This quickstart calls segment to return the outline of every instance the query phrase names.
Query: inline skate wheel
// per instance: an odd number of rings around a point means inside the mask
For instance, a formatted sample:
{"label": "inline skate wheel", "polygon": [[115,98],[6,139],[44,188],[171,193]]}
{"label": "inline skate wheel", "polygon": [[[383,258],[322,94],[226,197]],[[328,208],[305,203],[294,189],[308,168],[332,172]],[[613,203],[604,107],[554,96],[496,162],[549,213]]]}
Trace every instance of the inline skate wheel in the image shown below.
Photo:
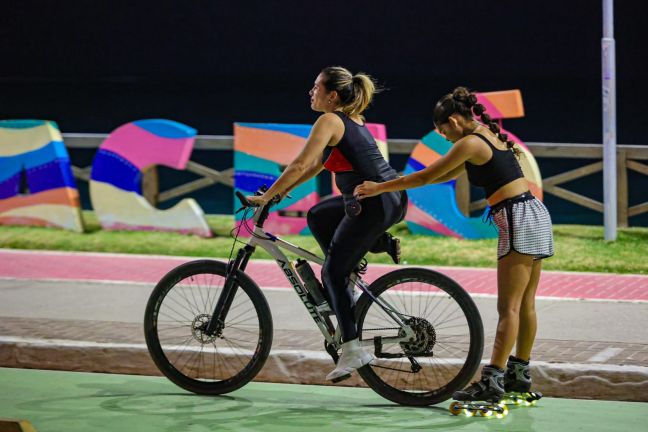
{"label": "inline skate wheel", "polygon": [[493,415],[493,411],[490,409],[486,408],[482,408],[482,409],[478,411],[479,415],[483,417],[490,417]]}
{"label": "inline skate wheel", "polygon": [[457,416],[462,413],[463,409],[463,407],[461,403],[457,401],[455,401],[450,404],[449,410],[452,415]]}

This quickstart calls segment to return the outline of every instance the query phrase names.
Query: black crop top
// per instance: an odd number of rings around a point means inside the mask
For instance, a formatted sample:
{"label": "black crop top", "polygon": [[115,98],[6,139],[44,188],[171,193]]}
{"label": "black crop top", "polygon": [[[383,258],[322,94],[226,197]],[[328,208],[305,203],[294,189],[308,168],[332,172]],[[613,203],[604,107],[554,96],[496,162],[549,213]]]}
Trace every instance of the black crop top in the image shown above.
{"label": "black crop top", "polygon": [[520,166],[514,154],[511,150],[501,150],[492,145],[490,141],[480,134],[474,133],[473,135],[477,136],[487,143],[492,151],[492,157],[485,164],[479,165],[474,165],[467,161],[465,163],[465,167],[470,183],[476,186],[485,188],[486,198],[488,198],[501,187],[517,179],[524,177]]}
{"label": "black crop top", "polygon": [[345,129],[343,136],[336,146],[330,146],[325,149],[323,155],[324,167],[330,171],[336,173],[335,180],[337,186],[344,195],[352,194],[356,186],[361,184],[365,181],[383,182],[398,178],[398,174],[385,160],[378,148],[374,138],[364,125],[359,125],[342,112],[335,111],[344,123]]}

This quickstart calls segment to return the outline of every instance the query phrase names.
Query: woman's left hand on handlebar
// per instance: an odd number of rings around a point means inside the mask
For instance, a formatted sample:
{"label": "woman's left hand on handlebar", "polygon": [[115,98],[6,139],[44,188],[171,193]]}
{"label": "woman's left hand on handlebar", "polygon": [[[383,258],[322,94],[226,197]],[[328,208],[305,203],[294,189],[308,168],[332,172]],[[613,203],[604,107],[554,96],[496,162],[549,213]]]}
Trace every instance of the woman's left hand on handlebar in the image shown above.
{"label": "woman's left hand on handlebar", "polygon": [[354,191],[354,195],[357,199],[361,199],[370,197],[375,196],[381,193],[379,190],[379,183],[369,181],[365,181],[360,185],[357,186]]}
{"label": "woman's left hand on handlebar", "polygon": [[270,200],[270,197],[268,197],[264,194],[260,196],[247,196],[246,199],[251,203],[259,206],[263,206],[267,204]]}

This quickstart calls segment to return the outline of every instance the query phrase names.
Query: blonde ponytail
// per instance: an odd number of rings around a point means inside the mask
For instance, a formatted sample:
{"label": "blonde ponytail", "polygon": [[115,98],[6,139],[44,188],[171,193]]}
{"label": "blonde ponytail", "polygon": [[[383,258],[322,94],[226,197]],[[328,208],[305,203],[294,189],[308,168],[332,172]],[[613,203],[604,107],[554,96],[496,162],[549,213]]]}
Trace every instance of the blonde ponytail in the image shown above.
{"label": "blonde ponytail", "polygon": [[353,88],[351,101],[346,105],[342,105],[342,111],[349,116],[360,116],[364,112],[371,102],[376,91],[376,87],[374,81],[367,74],[359,73],[352,77],[352,88]]}
{"label": "blonde ponytail", "polygon": [[338,94],[340,101],[339,105],[342,112],[349,116],[360,116],[365,111],[372,101],[374,94],[379,91],[373,78],[366,74],[360,73],[353,75],[345,68],[338,66],[325,68],[322,72],[326,77],[324,85],[329,92],[335,90]]}

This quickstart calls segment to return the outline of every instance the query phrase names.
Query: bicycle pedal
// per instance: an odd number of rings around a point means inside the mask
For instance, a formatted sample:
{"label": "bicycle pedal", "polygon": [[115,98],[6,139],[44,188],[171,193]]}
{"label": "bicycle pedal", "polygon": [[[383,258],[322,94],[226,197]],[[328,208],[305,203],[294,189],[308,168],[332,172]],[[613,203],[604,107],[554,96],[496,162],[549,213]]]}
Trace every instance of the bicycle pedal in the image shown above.
{"label": "bicycle pedal", "polygon": [[346,374],[331,380],[332,383],[338,383],[340,382],[348,379],[351,378],[351,374]]}

